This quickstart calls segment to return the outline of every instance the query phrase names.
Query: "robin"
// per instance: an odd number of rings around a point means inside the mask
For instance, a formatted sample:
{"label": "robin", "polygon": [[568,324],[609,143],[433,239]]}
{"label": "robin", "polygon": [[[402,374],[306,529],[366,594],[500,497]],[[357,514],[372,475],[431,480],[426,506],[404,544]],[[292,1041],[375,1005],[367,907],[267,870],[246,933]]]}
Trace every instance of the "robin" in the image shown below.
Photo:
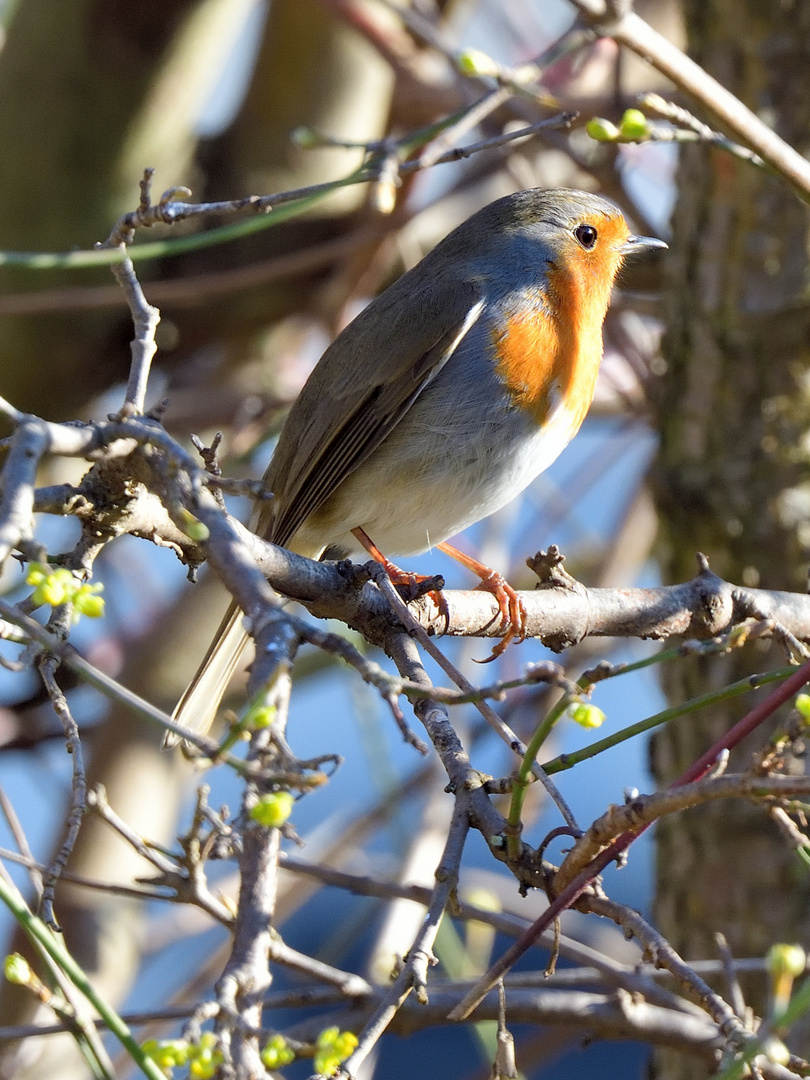
{"label": "robin", "polygon": [[[474,570],[497,596],[503,619],[521,634],[523,614],[517,595],[498,575],[445,543],[447,539],[506,504],[552,463],[577,432],[591,404],[602,354],[602,327],[615,277],[629,254],[666,246],[662,240],[632,235],[621,212],[603,199],[581,191],[532,189],[498,199],[469,218],[363,310],[327,348],[290,411],[263,482],[275,498],[260,511],[257,531],[270,541],[313,559],[355,557],[367,551],[398,573],[381,553],[408,557],[438,546]],[[200,733],[208,730],[247,639],[238,608],[232,605],[201,667],[174,712],[178,722]]]}

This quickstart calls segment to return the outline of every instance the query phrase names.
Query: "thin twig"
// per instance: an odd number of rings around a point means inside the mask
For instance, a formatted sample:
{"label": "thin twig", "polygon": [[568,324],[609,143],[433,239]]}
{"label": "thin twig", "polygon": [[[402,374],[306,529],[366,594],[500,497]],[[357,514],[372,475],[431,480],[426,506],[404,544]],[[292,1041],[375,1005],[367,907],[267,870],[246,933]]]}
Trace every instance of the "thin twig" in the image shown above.
{"label": "thin twig", "polygon": [[56,638],[37,622],[0,598],[0,616],[23,629],[29,637],[43,646],[80,675],[83,679],[109,697],[141,717],[157,723],[165,729],[170,730],[193,743],[203,755],[212,758],[217,754],[218,744],[210,739],[190,733],[172,721],[171,717],[99,670],[82,657],[73,646]]}
{"label": "thin twig", "polygon": [[49,447],[48,429],[46,424],[34,417],[26,417],[9,408],[5,414],[13,414],[18,426],[10,442],[10,449],[3,471],[3,483],[0,492],[0,566],[2,566],[12,551],[33,538],[33,509],[37,467],[40,460]]}
{"label": "thin twig", "polygon": [[[223,1077],[261,1076],[264,1072],[259,1055],[259,1041],[254,1033],[261,1025],[262,1000],[271,983],[268,959],[272,943],[281,833],[279,829],[262,826],[250,817],[250,811],[263,793],[271,791],[272,785],[249,779],[244,789],[242,839],[239,853],[240,897],[235,921],[232,950],[224,971],[217,984],[218,1015],[216,1028],[225,1062],[222,1068]],[[276,626],[281,630],[274,681],[266,692],[266,702],[275,712],[274,728],[283,736],[286,724],[291,682],[289,673],[297,639],[285,635],[283,623]],[[262,729],[252,735],[247,759],[261,766],[273,747],[271,729]],[[280,654],[288,649],[287,663],[282,662]]]}
{"label": "thin twig", "polygon": [[732,798],[744,798],[756,803],[804,798],[810,795],[810,776],[765,776],[741,774],[712,775],[700,780],[674,785],[664,791],[645,796],[638,796],[621,806],[612,805],[576,842],[566,857],[555,878],[555,885],[562,890],[603,851],[616,840],[627,835],[637,836],[663,817],[713,801]]}
{"label": "thin twig", "polygon": [[617,923],[628,936],[635,937],[642,945],[645,955],[655,966],[666,970],[675,977],[686,993],[709,1014],[731,1045],[739,1046],[750,1039],[751,1032],[746,1029],[729,1004],[704,981],[677,952],[663,936],[657,931],[634,909],[591,892],[584,897],[578,906],[580,910],[590,911],[608,918]]}
{"label": "thin twig", "polygon": [[[582,897],[602,871],[625,852],[628,848],[649,826],[644,825],[624,833],[606,847],[578,874],[557,893],[546,911],[537,919],[532,928],[503,955],[479,981],[477,985],[451,1013],[451,1019],[465,1019],[505,972],[533,945],[539,936],[562,911],[566,910]],[[671,789],[686,785],[703,776],[712,768],[720,752],[735,746],[810,680],[810,663],[807,663],[744,717],[671,785]],[[780,787],[792,777],[770,778],[771,782],[778,781]],[[731,778],[720,778],[714,783],[720,783]]]}
{"label": "thin twig", "polygon": [[110,807],[104,786],[97,783],[88,794],[87,802],[89,807],[146,861],[152,864],[159,873],[166,875],[176,873],[176,864],[161,851],[146,842],[132,830],[126,822]]}
{"label": "thin twig", "polygon": [[[27,866],[37,899],[37,904],[41,903],[42,891],[42,873],[45,868],[38,865],[34,859],[26,836],[15,810],[4,789],[0,787],[0,807],[19,850],[23,864]],[[2,850],[0,850],[0,857],[2,857]]]}
{"label": "thin twig", "polygon": [[131,346],[132,359],[122,414],[143,413],[152,360],[157,350],[155,334],[160,321],[160,311],[148,303],[135,273],[134,264],[128,256],[123,262],[113,264],[111,270],[123,291],[132,315],[134,330]]}
{"label": "thin twig", "polygon": [[805,201],[810,200],[810,162],[791,147],[736,97],[681,50],[656,31],[627,5],[614,4],[604,0],[573,0],[574,7],[600,33],[631,49],[695,99],[708,111],[788,181]]}
{"label": "thin twig", "polygon": [[651,128],[649,132],[650,141],[673,141],[677,142],[694,140],[708,143],[726,151],[737,157],[758,167],[765,167],[764,160],[747,148],[731,141],[721,133],[715,131],[681,106],[669,101],[654,93],[643,93],[638,96],[638,104],[646,111],[652,112],[680,127],[671,129]]}
{"label": "thin twig", "polygon": [[279,936],[274,936],[270,946],[269,960],[316,980],[337,988],[348,998],[368,996],[373,992],[373,986],[359,975],[338,969],[290,947]]}
{"label": "thin twig", "polygon": [[715,932],[714,937],[721,959],[731,1005],[736,1015],[744,1022],[746,1015],[746,1006],[737,972],[734,966],[734,956],[724,935],[719,932]]}
{"label": "thin twig", "polygon": [[[415,634],[420,644],[464,693],[475,693],[474,687],[441,651],[414,618],[394,587],[383,567],[372,563],[370,570],[377,585],[388,599],[397,615],[409,631]],[[527,747],[493,709],[483,701],[472,700],[473,704],[489,725],[515,754],[522,758],[526,755]],[[572,812],[556,786],[537,762],[532,763],[532,773],[541,783],[560,811],[561,815],[572,830],[580,831]]]}
{"label": "thin twig", "polygon": [[[123,230],[112,234],[100,248],[115,247],[122,251],[123,259],[112,264],[111,270],[123,292],[133,321],[134,333],[131,342],[131,354],[132,358],[124,404],[120,415],[139,414],[143,412],[152,360],[157,350],[155,335],[160,319],[159,311],[147,302],[132,262],[127,253],[127,246],[133,238],[134,230]],[[147,215],[151,205],[151,182],[154,170],[146,169],[140,184],[141,193],[139,213]]]}
{"label": "thin twig", "polygon": [[376,1044],[412,990],[420,1002],[427,1002],[427,969],[435,960],[433,948],[443,914],[451,893],[457,885],[460,862],[469,825],[463,797],[458,797],[443,854],[436,872],[436,884],[432,892],[430,904],[424,917],[421,929],[411,948],[405,965],[381,1003],[358,1036],[358,1045],[349,1058],[342,1064],[337,1075],[346,1078],[355,1076],[358,1068]]}
{"label": "thin twig", "polygon": [[54,892],[57,881],[75,846],[86,805],[86,776],[79,730],[70,710],[65,697],[55,679],[55,671],[59,661],[47,653],[38,664],[40,674],[55,712],[63,727],[67,751],[71,755],[73,774],[71,789],[71,803],[65,826],[66,834],[59,851],[52,861],[43,877],[42,910],[43,921],[53,930],[59,930],[53,911]]}

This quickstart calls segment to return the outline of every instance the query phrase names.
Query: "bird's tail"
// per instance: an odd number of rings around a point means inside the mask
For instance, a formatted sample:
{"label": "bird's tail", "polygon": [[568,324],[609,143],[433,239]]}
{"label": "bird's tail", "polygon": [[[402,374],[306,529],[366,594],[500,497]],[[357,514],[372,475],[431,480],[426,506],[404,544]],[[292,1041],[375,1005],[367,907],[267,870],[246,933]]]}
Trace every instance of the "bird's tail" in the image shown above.
{"label": "bird's tail", "polygon": [[[183,694],[172,715],[172,720],[196,733],[205,734],[212,725],[221,701],[249,638],[243,626],[242,611],[232,602],[198,670]],[[166,731],[163,742],[164,748],[171,748],[180,741],[176,734]]]}

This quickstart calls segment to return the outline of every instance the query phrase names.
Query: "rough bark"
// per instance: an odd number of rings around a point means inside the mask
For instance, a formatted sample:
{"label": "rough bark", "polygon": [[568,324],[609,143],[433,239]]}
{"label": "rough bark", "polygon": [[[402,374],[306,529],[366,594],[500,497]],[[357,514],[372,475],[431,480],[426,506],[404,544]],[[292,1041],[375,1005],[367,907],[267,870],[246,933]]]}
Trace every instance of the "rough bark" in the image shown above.
{"label": "rough bark", "polygon": [[[810,403],[808,397],[810,309],[807,304],[808,212],[783,182],[720,154],[698,149],[683,153],[674,221],[665,355],[668,367],[659,389],[657,405],[662,441],[656,476],[658,504],[663,524],[662,568],[665,580],[675,580],[702,550],[717,573],[767,588],[801,589],[806,578],[810,528],[810,490],[805,481]],[[809,927],[808,884],[797,871],[796,861],[761,812],[718,805],[662,824],[658,829],[657,915],[662,930],[688,959],[715,954],[714,933],[722,930],[736,956],[761,955],[774,941],[805,941]],[[686,0],[685,13],[691,55],[751,107],[770,120],[781,135],[803,154],[810,143],[810,3],[713,0],[707,4]],[[659,785],[671,780],[740,714],[731,706],[662,733],[653,744],[653,765]],[[748,649],[735,656],[690,661],[667,675],[667,693],[679,700],[774,663],[776,655]],[[695,1075],[673,1057],[659,1058],[660,1077]],[[763,1009],[762,984],[745,987],[756,1009]],[[744,764],[754,747],[750,744],[737,761]]]}

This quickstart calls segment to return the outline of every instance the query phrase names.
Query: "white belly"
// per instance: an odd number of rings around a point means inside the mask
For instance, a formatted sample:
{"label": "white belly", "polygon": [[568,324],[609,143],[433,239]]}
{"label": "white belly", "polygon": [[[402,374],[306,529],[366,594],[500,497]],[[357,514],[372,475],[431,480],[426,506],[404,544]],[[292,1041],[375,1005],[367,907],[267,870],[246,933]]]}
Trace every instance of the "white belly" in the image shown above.
{"label": "white belly", "polygon": [[391,557],[416,555],[445,540],[508,503],[550,465],[576,433],[579,424],[560,399],[553,403],[541,429],[525,412],[510,405],[491,356],[491,331],[484,317],[475,324],[445,366],[425,388],[410,409],[375,451],[299,529],[289,547],[302,554],[318,558],[327,548],[329,557],[357,555],[363,552],[350,530],[360,526],[384,554]]}
{"label": "white belly", "polygon": [[[445,540],[506,505],[554,461],[576,432],[571,416],[562,404],[556,405],[541,430],[514,409],[500,419],[497,433],[484,427],[475,441],[462,443],[450,433],[439,439],[437,431],[410,431],[413,426],[424,428],[419,415],[409,415],[357,472],[349,477],[323,508],[300,528],[290,547],[316,558],[330,547],[330,556],[357,556],[364,552],[350,531],[359,525],[386,556],[414,556]],[[405,453],[403,446],[428,446],[430,455]]]}

